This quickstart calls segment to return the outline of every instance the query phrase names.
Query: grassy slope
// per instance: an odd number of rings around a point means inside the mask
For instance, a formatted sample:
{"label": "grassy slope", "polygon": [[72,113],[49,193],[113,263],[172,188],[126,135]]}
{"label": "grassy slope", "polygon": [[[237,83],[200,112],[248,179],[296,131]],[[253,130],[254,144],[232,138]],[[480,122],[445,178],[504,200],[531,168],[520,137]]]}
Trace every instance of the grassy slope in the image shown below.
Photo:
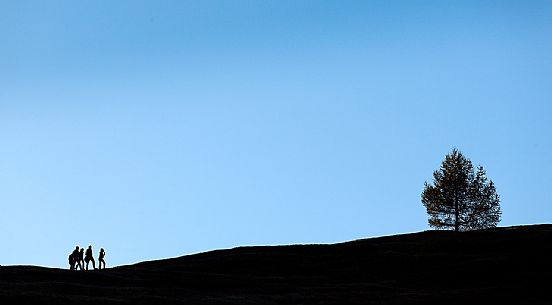
{"label": "grassy slope", "polygon": [[361,240],[333,245],[302,245],[271,247],[245,247],[210,252],[92,272],[71,272],[64,270],[33,267],[0,267],[0,304],[241,304],[485,304],[552,304],[552,292],[548,292],[552,267],[552,225],[537,225],[461,233],[434,231]]}

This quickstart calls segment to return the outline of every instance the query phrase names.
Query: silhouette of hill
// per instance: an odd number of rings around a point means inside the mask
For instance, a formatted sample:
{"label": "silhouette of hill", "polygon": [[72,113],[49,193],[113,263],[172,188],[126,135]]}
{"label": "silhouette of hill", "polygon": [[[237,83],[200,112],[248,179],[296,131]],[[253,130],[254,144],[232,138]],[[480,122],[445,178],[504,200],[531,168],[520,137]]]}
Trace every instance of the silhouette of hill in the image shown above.
{"label": "silhouette of hill", "polygon": [[552,304],[552,297],[549,291],[552,266],[552,225],[536,225],[460,233],[445,231],[433,231],[360,240],[330,245],[304,245],[257,247],[242,247],[226,250],[220,250],[170,259],[146,262],[99,271],[82,272],[27,266],[0,267],[0,304],[257,304],[498,304]]}

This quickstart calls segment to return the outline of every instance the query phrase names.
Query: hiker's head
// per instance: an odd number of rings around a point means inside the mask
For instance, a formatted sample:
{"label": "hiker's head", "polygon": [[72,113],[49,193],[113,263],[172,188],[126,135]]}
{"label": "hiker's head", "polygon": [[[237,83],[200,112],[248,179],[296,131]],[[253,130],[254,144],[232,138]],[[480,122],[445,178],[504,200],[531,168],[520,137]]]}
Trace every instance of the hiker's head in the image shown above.
{"label": "hiker's head", "polygon": [[91,249],[92,247],[93,246],[89,245],[88,248]]}
{"label": "hiker's head", "polygon": [[79,246],[77,244],[76,249],[77,250],[79,250]]}

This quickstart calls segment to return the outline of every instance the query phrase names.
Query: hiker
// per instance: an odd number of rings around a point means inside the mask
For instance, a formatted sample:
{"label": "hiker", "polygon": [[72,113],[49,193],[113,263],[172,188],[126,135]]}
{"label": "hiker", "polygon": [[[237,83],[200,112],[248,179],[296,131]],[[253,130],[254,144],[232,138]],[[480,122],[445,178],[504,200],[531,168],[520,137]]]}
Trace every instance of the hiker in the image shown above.
{"label": "hiker", "polygon": [[73,251],[69,257],[69,262],[72,268],[71,270],[77,270],[77,267],[80,267],[81,270],[83,270],[83,266],[80,262],[79,257],[80,250],[79,252],[79,246],[76,246],[75,250]]}
{"label": "hiker", "polygon": [[70,266],[70,270],[74,270],[75,266],[75,261],[72,253],[71,253],[68,258],[69,264]]}
{"label": "hiker", "polygon": [[95,261],[93,257],[92,247],[90,244],[88,248],[86,251],[85,258],[86,266],[86,270],[88,270],[89,264],[91,260],[92,262],[94,271],[96,269],[95,265]]}
{"label": "hiker", "polygon": [[103,269],[107,268],[106,267],[105,260],[104,261],[105,253],[105,252],[103,248],[101,248],[99,254],[99,268],[101,271],[102,267],[102,262],[103,264]]}
{"label": "hiker", "polygon": [[84,258],[83,260],[84,254],[84,248],[80,248],[80,250],[78,254],[77,259],[79,266],[80,267],[83,272],[84,270]]}

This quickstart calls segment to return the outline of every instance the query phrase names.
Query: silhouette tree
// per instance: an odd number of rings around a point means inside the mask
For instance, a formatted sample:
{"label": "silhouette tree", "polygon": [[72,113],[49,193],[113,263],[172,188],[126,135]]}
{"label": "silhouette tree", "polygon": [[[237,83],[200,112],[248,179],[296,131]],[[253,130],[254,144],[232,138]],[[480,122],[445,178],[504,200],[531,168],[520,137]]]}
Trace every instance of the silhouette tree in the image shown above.
{"label": "silhouette tree", "polygon": [[425,182],[424,189],[421,195],[421,200],[429,216],[428,222],[430,226],[439,229],[453,229],[457,231],[465,231],[496,227],[501,218],[500,199],[493,182],[487,178],[484,168],[480,165],[475,173],[471,161],[467,158],[456,148],[451,153],[447,154],[439,170],[433,172],[433,186]]}

